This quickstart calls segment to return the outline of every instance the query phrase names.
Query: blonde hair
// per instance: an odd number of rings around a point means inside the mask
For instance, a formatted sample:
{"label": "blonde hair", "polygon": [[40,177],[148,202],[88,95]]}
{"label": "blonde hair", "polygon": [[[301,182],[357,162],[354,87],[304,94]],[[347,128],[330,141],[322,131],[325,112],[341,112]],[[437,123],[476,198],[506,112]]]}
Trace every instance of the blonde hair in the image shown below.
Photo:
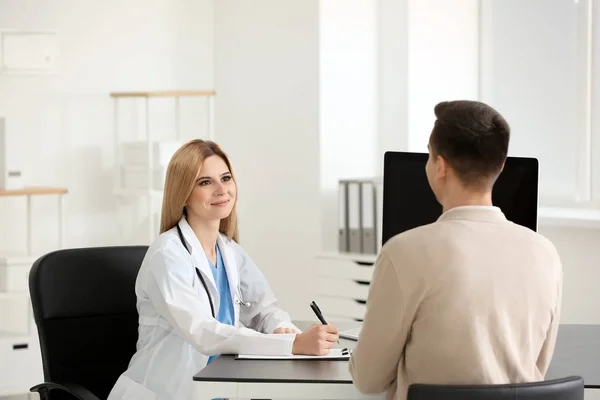
{"label": "blonde hair", "polygon": [[[186,203],[193,190],[196,183],[197,175],[200,170],[205,159],[214,155],[220,157],[226,164],[235,183],[235,179],[229,159],[217,144],[211,141],[196,139],[186,143],[175,152],[167,167],[162,205],[160,231],[161,234],[175,227],[183,216]],[[238,232],[236,208],[237,204],[237,198],[231,212],[228,216],[220,221],[219,232],[223,233],[230,239],[238,242]]]}

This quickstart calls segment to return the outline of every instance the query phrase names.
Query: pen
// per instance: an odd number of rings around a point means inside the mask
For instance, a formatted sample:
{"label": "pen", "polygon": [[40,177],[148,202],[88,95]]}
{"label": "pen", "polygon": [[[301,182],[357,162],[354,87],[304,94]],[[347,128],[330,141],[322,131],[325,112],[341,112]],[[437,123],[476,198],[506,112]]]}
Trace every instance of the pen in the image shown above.
{"label": "pen", "polygon": [[[317,305],[316,302],[312,301],[310,305],[311,308],[315,314],[322,324],[326,325],[328,324],[324,318],[321,312],[321,311]],[[339,340],[337,342],[339,345]]]}
{"label": "pen", "polygon": [[322,324],[327,325],[327,323],[324,318],[319,308],[315,302],[311,302],[310,306],[313,311]]}

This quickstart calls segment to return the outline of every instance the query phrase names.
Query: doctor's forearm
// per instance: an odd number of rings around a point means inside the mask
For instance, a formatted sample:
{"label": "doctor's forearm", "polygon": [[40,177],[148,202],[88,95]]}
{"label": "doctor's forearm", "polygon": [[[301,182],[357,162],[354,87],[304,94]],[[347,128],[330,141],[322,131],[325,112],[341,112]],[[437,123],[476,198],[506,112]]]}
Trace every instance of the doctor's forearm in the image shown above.
{"label": "doctor's forearm", "polygon": [[292,352],[293,343],[295,336],[294,334],[265,334],[249,329],[243,328],[236,328],[236,332],[229,337],[211,340],[205,337],[202,345],[198,347],[199,351],[206,355],[227,354],[254,354],[277,355],[290,355]]}
{"label": "doctor's forearm", "polygon": [[247,327],[263,333],[271,333],[278,328],[287,328],[298,329],[292,322],[288,313],[275,306],[266,306],[268,307],[263,307],[261,311],[257,312],[253,310],[248,310],[246,315],[242,314],[241,321]]}

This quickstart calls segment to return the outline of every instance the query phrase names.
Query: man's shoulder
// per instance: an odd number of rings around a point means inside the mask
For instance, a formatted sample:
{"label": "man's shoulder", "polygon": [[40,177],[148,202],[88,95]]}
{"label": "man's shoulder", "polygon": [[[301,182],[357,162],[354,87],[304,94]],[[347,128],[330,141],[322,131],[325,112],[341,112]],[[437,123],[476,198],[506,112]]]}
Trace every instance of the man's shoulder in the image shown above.
{"label": "man's shoulder", "polygon": [[436,232],[439,232],[439,226],[435,223],[419,226],[395,235],[388,239],[382,248],[382,253],[389,255],[396,254],[394,253],[409,251],[419,245],[430,243],[431,239],[437,237]]}
{"label": "man's shoulder", "polygon": [[[386,253],[391,254],[410,251],[414,249],[421,251],[426,248],[431,247],[439,248],[441,246],[463,245],[462,237],[465,231],[471,234],[477,231],[476,227],[459,227],[454,223],[449,223],[445,221],[437,221],[432,223],[420,226],[395,235],[389,239],[383,247]],[[558,252],[554,244],[547,238],[539,233],[528,228],[508,221],[496,226],[498,229],[490,228],[489,224],[477,235],[500,235],[500,231],[504,231],[503,234],[505,240],[507,231],[509,232],[509,237],[514,240],[515,244],[521,247],[525,246],[532,251],[537,251],[544,252],[558,259]]]}
{"label": "man's shoulder", "polygon": [[446,226],[438,221],[416,227],[392,236],[385,244],[394,247],[405,244],[412,243],[417,243],[423,241],[429,241],[433,237],[435,238],[445,230],[447,230]]}
{"label": "man's shoulder", "polygon": [[516,242],[526,246],[530,246],[532,250],[538,250],[547,252],[553,256],[558,257],[558,252],[552,241],[543,235],[529,228],[509,221],[507,224],[509,228],[514,232],[513,236]]}

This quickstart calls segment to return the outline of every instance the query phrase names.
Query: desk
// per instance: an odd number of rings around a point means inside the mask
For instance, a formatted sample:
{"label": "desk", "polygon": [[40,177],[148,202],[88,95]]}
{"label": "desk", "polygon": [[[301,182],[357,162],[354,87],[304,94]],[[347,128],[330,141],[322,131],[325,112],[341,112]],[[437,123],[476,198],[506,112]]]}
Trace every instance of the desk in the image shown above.
{"label": "desk", "polygon": [[572,375],[578,375],[584,378],[586,389],[600,389],[600,325],[589,325],[568,324],[564,325],[560,325],[555,351],[546,377],[547,380]]}
{"label": "desk", "polygon": [[[216,359],[208,366],[194,376],[192,400],[210,400],[215,398],[262,399],[310,399],[329,400],[346,399],[350,400],[371,399],[384,399],[386,395],[366,396],[360,393],[353,385],[347,361],[293,360],[235,360],[233,355],[222,355]],[[340,338],[338,348],[353,348],[357,342]],[[331,321],[341,329],[345,329],[358,326],[359,323]],[[314,322],[294,321],[297,326],[304,329]]]}
{"label": "desk", "polygon": [[[247,399],[321,399],[325,400],[342,399],[383,399],[385,395],[369,396],[362,395],[353,385],[346,361],[282,360],[273,361],[261,360],[234,360],[234,356],[220,356],[210,365],[194,376],[193,400],[208,400],[220,397]],[[600,325],[560,325],[556,349],[546,380],[572,375],[580,375],[585,379],[585,388],[600,388]],[[354,347],[356,342],[340,339],[340,347]],[[335,323],[342,329],[358,325]],[[300,328],[306,327],[307,323],[296,322]]]}

